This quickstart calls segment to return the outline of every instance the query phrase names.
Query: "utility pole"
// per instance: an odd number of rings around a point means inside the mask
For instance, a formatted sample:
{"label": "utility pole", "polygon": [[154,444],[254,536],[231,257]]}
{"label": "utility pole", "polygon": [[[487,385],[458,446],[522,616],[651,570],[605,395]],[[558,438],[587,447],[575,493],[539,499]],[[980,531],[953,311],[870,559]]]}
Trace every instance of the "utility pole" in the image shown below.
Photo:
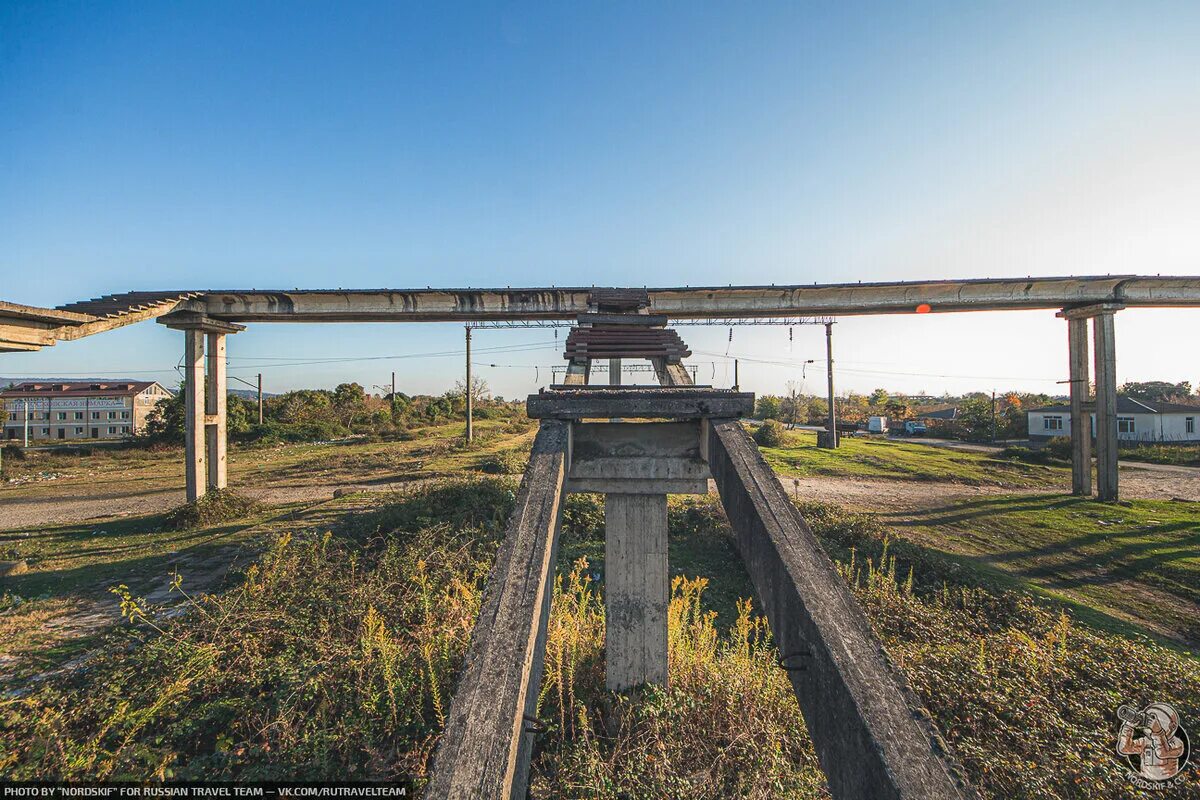
{"label": "utility pole", "polygon": [[258,423],[261,427],[263,423],[263,400],[262,373],[257,373],[257,391],[258,413]]}
{"label": "utility pole", "polygon": [[991,442],[995,444],[996,436],[996,407],[995,390],[993,390],[991,398]]}
{"label": "utility pole", "polygon": [[391,401],[394,405],[396,392],[395,383],[395,371],[392,371],[391,376]]}
{"label": "utility pole", "polygon": [[23,399],[23,444],[24,448],[29,448],[29,416],[28,399]]}
{"label": "utility pole", "polygon": [[828,410],[826,448],[838,448],[838,437],[836,427],[836,412],[834,388],[834,361],[832,351],[832,322],[825,322],[827,347]]}
{"label": "utility pole", "polygon": [[465,385],[466,405],[466,442],[473,442],[473,401],[471,359],[471,346],[472,330],[470,326],[466,324],[465,329],[466,357],[466,381]]}
{"label": "utility pole", "polygon": [[739,381],[738,372],[738,361],[736,358],[734,361],[734,375],[733,388],[735,391],[739,390],[740,385]]}

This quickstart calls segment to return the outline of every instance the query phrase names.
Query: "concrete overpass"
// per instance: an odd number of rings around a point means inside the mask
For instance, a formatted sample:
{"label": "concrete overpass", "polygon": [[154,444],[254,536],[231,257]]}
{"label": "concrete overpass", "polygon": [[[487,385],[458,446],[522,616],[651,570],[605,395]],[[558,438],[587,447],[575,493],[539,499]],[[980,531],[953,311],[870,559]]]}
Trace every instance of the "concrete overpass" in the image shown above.
{"label": "concrete overpass", "polygon": [[[218,451],[206,466],[203,455],[189,456],[189,497],[203,493],[198,476],[207,469],[209,486],[223,487],[224,358],[225,336],[239,331],[246,322],[460,322],[572,320],[596,311],[608,297],[625,313],[656,317],[664,322],[708,319],[870,315],[1011,310],[1055,310],[1068,322],[1075,493],[1091,494],[1090,446],[1085,417],[1093,409],[1097,415],[1098,497],[1117,498],[1114,313],[1125,308],[1200,307],[1200,277],[1121,275],[1117,276],[1012,278],[828,284],[621,289],[596,287],[463,288],[459,289],[183,290],[128,292],[46,309],[0,301],[0,352],[29,351],[151,319],[188,332],[184,356],[189,388],[189,449],[204,452],[200,431],[208,429],[209,450]],[[1097,396],[1091,401],[1087,323],[1091,319]],[[214,398],[202,399],[206,359]]]}

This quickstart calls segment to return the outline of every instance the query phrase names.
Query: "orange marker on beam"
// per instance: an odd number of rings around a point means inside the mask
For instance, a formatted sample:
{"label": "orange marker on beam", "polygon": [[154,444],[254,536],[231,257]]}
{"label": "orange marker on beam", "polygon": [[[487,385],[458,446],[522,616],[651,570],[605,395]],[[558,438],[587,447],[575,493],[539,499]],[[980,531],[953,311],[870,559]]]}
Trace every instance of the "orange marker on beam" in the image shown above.
{"label": "orange marker on beam", "polygon": [[926,303],[921,303],[916,308],[916,313],[920,314],[931,313],[931,306]]}

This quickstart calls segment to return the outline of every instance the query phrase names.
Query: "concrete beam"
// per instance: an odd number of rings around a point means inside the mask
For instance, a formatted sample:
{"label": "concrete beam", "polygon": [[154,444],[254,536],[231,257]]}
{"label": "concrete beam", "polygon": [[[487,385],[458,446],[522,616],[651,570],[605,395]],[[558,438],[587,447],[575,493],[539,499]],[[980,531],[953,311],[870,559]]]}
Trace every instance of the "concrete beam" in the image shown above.
{"label": "concrete beam", "polygon": [[544,420],[535,439],[506,534],[486,586],[482,604],[438,747],[433,757],[430,780],[423,797],[465,800],[506,798],[525,800],[528,781],[528,768],[533,738],[527,718],[533,719],[543,665],[545,637],[550,608],[561,504],[567,472],[568,424]]}
{"label": "concrete beam", "polygon": [[701,455],[699,422],[695,421],[678,422],[616,423],[599,422],[575,424],[572,429],[573,459],[638,458],[699,459]]}
{"label": "concrete beam", "polygon": [[568,493],[635,494],[657,495],[676,494],[689,494],[704,495],[708,494],[708,479],[649,479],[595,478],[574,478],[568,481],[567,488]]}
{"label": "concrete beam", "polygon": [[1098,315],[1123,310],[1125,306],[1119,303],[1096,303],[1094,304],[1066,308],[1056,314],[1058,317],[1069,320],[1082,319],[1091,319]]}
{"label": "concrete beam", "polygon": [[[910,313],[927,304],[932,312],[1020,309],[1057,309],[1103,303],[1159,307],[1200,307],[1200,277],[1147,277],[1121,276],[948,280],[812,285],[692,287],[652,288],[645,290],[649,300],[648,313],[672,319]],[[183,305],[210,316],[237,321],[460,321],[514,319],[574,319],[589,311],[592,287],[536,287],[519,289],[317,290],[272,291],[208,290],[202,298]]]}
{"label": "concrete beam", "polygon": [[86,323],[95,320],[95,316],[56,309],[39,307],[0,301],[0,322],[19,321],[17,320],[48,323],[52,325],[74,325]]}
{"label": "concrete beam", "polygon": [[672,387],[670,388],[549,390],[527,397],[527,414],[533,418],[582,419],[639,418],[654,419],[697,419],[710,416],[723,417],[741,417],[753,413],[754,394],[724,390]]}
{"label": "concrete beam", "polygon": [[666,686],[668,679],[667,611],[669,593],[667,507],[665,495],[627,494],[607,494],[605,498],[605,587],[606,629],[605,634],[606,688],[621,691],[649,683]]}
{"label": "concrete beam", "polygon": [[692,377],[682,363],[674,362],[668,362],[664,359],[651,359],[651,363],[661,386],[688,386],[693,385]]}
{"label": "concrete beam", "polygon": [[31,344],[18,342],[14,342],[0,339],[0,352],[34,352],[41,349],[42,345]]}
{"label": "concrete beam", "polygon": [[779,648],[834,798],[887,798],[913,800],[973,797],[915,694],[892,665],[856,599],[790,501],[750,437],[736,421],[711,421],[708,452],[713,474],[739,550]]}
{"label": "concrete beam", "polygon": [[200,312],[184,310],[157,317],[156,321],[172,329],[183,330],[199,330],[209,333],[231,334],[245,330],[245,326],[222,320],[209,317]]}
{"label": "concrete beam", "polygon": [[2,320],[0,326],[0,341],[8,342],[16,344],[26,344],[38,346],[52,346],[56,341],[53,329],[45,323]]}

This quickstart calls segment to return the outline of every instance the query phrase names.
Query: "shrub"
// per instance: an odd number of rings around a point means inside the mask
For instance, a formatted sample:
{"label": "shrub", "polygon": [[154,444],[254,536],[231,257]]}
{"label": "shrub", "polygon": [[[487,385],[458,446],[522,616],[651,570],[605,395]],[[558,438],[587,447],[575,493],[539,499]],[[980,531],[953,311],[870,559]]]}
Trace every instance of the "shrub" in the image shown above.
{"label": "shrub", "polygon": [[484,457],[478,464],[478,469],[486,474],[503,475],[519,474],[524,471],[529,458],[526,451],[513,449],[501,451]]}
{"label": "shrub", "polygon": [[768,419],[754,432],[753,437],[756,443],[761,447],[768,447],[775,448],[783,446],[785,439],[785,430],[782,424],[776,420],[772,419]]}
{"label": "shrub", "polygon": [[209,527],[249,516],[261,510],[261,504],[257,501],[234,492],[228,489],[216,489],[208,492],[197,500],[185,504],[169,512],[164,521],[164,527],[170,530],[187,530],[197,528]]}

